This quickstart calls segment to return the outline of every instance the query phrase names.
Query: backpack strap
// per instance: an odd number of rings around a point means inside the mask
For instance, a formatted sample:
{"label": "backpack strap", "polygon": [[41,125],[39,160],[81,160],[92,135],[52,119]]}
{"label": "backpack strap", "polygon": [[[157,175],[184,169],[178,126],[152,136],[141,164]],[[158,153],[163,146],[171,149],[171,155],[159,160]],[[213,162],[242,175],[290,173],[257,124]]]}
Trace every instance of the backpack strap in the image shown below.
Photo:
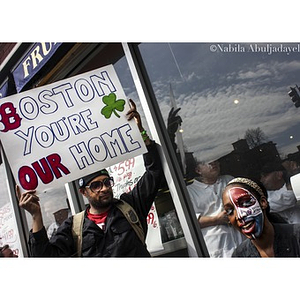
{"label": "backpack strap", "polygon": [[[123,214],[131,225],[132,227],[143,244],[145,245],[145,234],[140,222],[138,216],[135,211],[131,206],[131,205],[126,202],[122,200],[119,200],[116,204],[116,206]],[[85,210],[79,213],[78,213],[73,216],[72,233],[74,241],[75,246],[77,250],[75,254],[72,256],[76,256],[80,257],[81,256],[82,248],[82,232]]]}
{"label": "backpack strap", "polygon": [[144,245],[145,243],[145,234],[140,222],[137,214],[130,204],[120,199],[116,204],[116,206],[123,214],[131,225],[134,230],[139,238]]}
{"label": "backpack strap", "polygon": [[83,222],[84,218],[85,210],[81,211],[81,212],[74,215],[73,218],[72,233],[74,241],[75,246],[77,250],[74,256],[78,256],[79,257],[81,256],[82,246],[82,232]]}

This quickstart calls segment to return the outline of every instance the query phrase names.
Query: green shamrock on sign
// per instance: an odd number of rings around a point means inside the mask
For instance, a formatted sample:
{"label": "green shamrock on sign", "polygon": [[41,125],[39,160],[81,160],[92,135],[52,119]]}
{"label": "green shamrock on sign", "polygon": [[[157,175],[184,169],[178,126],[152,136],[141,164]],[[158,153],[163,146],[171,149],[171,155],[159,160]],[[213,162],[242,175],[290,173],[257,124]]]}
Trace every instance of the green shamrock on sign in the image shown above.
{"label": "green shamrock on sign", "polygon": [[115,93],[111,93],[107,96],[104,96],[102,99],[103,103],[107,105],[106,106],[102,108],[101,113],[103,115],[108,119],[111,117],[112,111],[119,119],[120,117],[120,116],[116,111],[116,110],[122,112],[124,109],[125,104],[125,100],[122,99],[116,100],[116,96]]}

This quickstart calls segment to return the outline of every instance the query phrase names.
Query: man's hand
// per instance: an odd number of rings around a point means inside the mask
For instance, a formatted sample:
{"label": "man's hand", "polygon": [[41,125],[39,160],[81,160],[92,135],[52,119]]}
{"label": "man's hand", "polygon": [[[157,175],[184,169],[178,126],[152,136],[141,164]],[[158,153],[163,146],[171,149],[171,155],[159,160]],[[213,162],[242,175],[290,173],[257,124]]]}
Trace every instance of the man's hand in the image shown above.
{"label": "man's hand", "polygon": [[29,212],[32,216],[33,222],[32,226],[33,232],[36,232],[42,229],[43,225],[41,209],[39,201],[39,197],[35,194],[37,192],[34,190],[32,190],[21,193],[20,188],[17,184],[16,186],[16,195],[19,202],[19,206]]}
{"label": "man's hand", "polygon": [[[144,131],[144,127],[143,129],[141,118],[140,115],[136,109],[136,106],[133,100],[131,99],[129,99],[131,109],[127,112],[126,117],[127,115],[127,120],[129,121],[134,118],[138,127],[139,131],[142,132]],[[147,134],[146,136],[146,140],[144,137],[144,141],[146,145],[152,144],[151,143],[151,141]]]}
{"label": "man's hand", "polygon": [[229,221],[228,217],[225,210],[221,211],[217,216],[216,214],[216,224],[219,225],[227,225]]}
{"label": "man's hand", "polygon": [[172,108],[169,113],[167,123],[167,128],[169,135],[175,135],[175,134],[178,129],[178,127],[182,124],[182,120],[180,116],[178,115],[177,114],[181,108],[174,110],[174,108]]}
{"label": "man's hand", "polygon": [[131,109],[126,113],[127,119],[129,121],[134,118],[138,127],[141,133],[144,130],[142,124],[140,114],[137,112],[135,103],[134,102],[132,99],[129,99]]}
{"label": "man's hand", "polygon": [[203,216],[198,219],[200,224],[201,229],[202,228],[205,228],[210,226],[223,225],[228,225],[229,221],[228,217],[225,210],[224,210],[215,216]]}
{"label": "man's hand", "polygon": [[39,202],[39,197],[34,193],[36,192],[35,190],[27,191],[22,194],[21,193],[20,188],[17,184],[16,186],[16,194],[19,201],[19,206],[26,210],[32,215],[33,215],[37,214],[41,212],[41,210]]}

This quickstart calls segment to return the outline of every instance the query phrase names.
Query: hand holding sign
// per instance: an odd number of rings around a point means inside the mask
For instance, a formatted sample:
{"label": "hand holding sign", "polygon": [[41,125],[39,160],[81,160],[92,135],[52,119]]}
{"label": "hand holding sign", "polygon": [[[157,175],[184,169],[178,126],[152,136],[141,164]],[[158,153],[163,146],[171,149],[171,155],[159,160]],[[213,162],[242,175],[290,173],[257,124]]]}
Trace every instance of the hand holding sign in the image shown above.
{"label": "hand holding sign", "polygon": [[137,126],[143,137],[145,144],[148,145],[150,144],[150,140],[149,137],[143,127],[142,124],[141,118],[139,113],[137,112],[135,103],[134,102],[132,99],[129,99],[130,107],[131,107],[129,111],[128,111],[126,115],[128,121],[132,120],[134,118],[136,122]]}
{"label": "hand holding sign", "polygon": [[36,195],[36,191],[33,190],[22,193],[21,194],[20,188],[17,184],[16,186],[16,195],[19,202],[19,206],[29,212],[32,216],[33,222],[32,226],[33,232],[36,232],[42,229],[43,225],[42,217],[41,208],[39,201],[40,200],[38,196]]}
{"label": "hand holding sign", "polygon": [[136,109],[136,106],[133,100],[131,99],[129,99],[130,109],[126,114],[127,118],[128,121],[133,120],[131,119],[135,118],[136,123],[140,131],[144,131],[143,130],[141,119],[139,114]]}

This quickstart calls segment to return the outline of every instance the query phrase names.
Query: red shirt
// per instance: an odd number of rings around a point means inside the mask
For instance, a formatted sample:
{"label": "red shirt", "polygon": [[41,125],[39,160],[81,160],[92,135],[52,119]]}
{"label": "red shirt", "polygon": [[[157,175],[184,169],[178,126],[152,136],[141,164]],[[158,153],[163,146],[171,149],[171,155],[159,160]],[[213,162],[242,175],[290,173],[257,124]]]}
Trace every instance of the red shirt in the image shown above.
{"label": "red shirt", "polygon": [[91,214],[89,208],[87,211],[87,217],[92,221],[95,223],[103,230],[105,229],[105,224],[106,218],[108,214],[108,211],[104,212],[105,213],[95,214]]}

